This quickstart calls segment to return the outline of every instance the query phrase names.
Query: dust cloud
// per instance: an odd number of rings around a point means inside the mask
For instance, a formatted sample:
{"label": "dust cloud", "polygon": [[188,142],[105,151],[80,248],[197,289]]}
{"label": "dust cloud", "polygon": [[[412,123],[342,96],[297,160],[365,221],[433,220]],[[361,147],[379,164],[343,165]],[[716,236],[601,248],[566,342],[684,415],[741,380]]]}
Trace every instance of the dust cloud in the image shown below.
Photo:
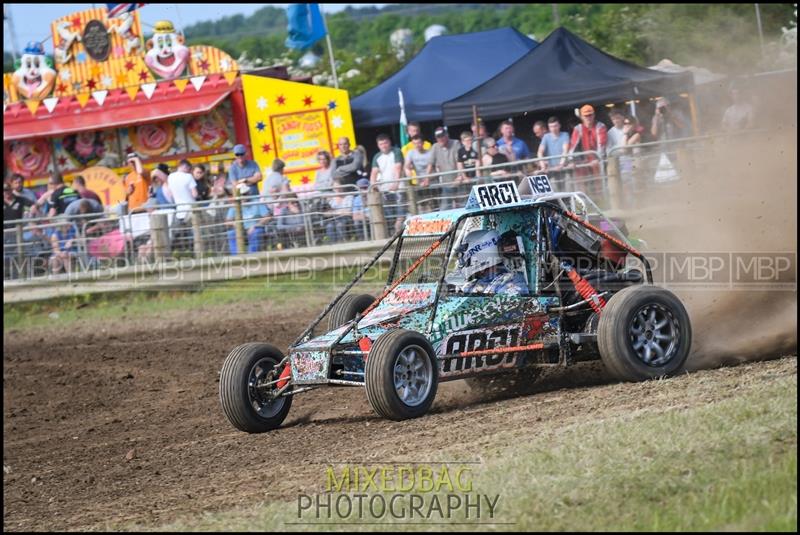
{"label": "dust cloud", "polygon": [[785,120],[764,121],[765,117],[759,117],[758,131],[734,135],[702,144],[685,153],[680,182],[655,192],[651,191],[638,199],[636,221],[630,221],[628,227],[646,240],[650,251],[670,253],[690,253],[727,259],[760,257],[770,259],[780,256],[791,264],[778,281],[767,280],[771,272],[767,269],[759,289],[751,289],[734,275],[736,266],[726,266],[720,273],[732,281],[728,286],[708,284],[703,281],[670,285],[672,273],[667,265],[661,266],[664,286],[673,290],[684,302],[692,320],[693,344],[687,367],[697,369],[751,360],[767,359],[797,353],[797,329],[796,255],[797,249],[797,170],[796,85],[780,95],[770,88],[770,94],[758,95],[759,100],[777,99],[786,103]]}

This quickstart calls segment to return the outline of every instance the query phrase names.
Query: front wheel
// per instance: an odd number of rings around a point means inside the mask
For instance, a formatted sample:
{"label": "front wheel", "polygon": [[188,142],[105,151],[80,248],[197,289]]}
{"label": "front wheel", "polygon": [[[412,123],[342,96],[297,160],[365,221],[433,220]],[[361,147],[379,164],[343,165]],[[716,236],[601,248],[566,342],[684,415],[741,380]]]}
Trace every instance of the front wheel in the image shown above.
{"label": "front wheel", "polygon": [[271,397],[278,390],[277,385],[265,386],[261,385],[278,379],[281,370],[274,369],[284,359],[281,351],[272,345],[260,343],[250,343],[237,346],[227,357],[220,373],[220,399],[223,411],[228,419],[237,429],[250,433],[262,433],[279,427],[288,414],[292,401],[292,396]]}
{"label": "front wheel", "polygon": [[673,293],[660,287],[640,285],[626,288],[613,295],[600,315],[598,326],[598,347],[604,365],[617,378],[630,381],[638,381],[671,375],[681,370],[689,354],[692,335],[690,321],[684,306]]}
{"label": "front wheel", "polygon": [[365,384],[368,400],[375,411],[383,417],[394,420],[405,420],[423,415],[430,409],[437,391],[439,370],[432,346],[421,333],[401,329],[385,333],[378,338],[368,354],[365,373]]}

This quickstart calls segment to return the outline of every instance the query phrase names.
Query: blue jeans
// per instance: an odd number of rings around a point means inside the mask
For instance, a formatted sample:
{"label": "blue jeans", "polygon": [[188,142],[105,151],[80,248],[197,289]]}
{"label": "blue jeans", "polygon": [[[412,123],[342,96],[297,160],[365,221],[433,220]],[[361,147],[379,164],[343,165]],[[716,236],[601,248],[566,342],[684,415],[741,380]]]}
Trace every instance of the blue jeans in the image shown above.
{"label": "blue jeans", "polygon": [[[260,251],[262,241],[264,236],[264,229],[260,226],[256,226],[251,235],[245,230],[245,240],[247,243],[248,254]],[[231,254],[238,254],[238,251],[236,241],[236,233],[234,229],[229,229],[227,233],[230,251]]]}

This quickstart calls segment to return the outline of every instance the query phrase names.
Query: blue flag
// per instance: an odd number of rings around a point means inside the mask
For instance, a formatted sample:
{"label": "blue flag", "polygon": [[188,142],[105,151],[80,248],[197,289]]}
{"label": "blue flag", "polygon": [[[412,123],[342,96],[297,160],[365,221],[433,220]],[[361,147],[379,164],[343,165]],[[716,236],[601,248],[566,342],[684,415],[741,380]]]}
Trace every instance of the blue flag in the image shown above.
{"label": "blue flag", "polygon": [[319,4],[315,3],[313,4],[291,4],[287,9],[288,27],[287,25],[288,36],[285,42],[286,47],[298,49],[307,49],[327,34]]}
{"label": "blue flag", "polygon": [[108,10],[108,16],[113,18],[125,13],[131,12],[138,8],[143,7],[146,3],[138,3],[116,4],[111,4],[107,3],[106,5]]}

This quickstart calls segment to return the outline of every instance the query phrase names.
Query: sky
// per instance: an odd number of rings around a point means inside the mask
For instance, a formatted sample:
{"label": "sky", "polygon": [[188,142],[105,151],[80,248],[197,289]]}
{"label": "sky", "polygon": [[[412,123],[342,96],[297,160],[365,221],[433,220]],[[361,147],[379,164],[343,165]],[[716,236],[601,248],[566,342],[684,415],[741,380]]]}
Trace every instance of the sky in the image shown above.
{"label": "sky", "polygon": [[[79,11],[102,6],[103,4],[7,4],[3,5],[12,17],[18,50],[22,50],[29,41],[43,41],[50,36],[50,23],[57,18]],[[226,16],[241,14],[248,16],[267,4],[148,4],[139,10],[146,30],[158,20],[171,20],[178,29],[200,21],[213,20]],[[333,13],[355,4],[321,4],[324,13]],[[11,38],[6,26],[4,30],[4,51],[11,51]],[[271,4],[277,7],[285,8],[288,4]],[[45,49],[49,51],[53,47],[45,42]],[[386,4],[361,4],[381,6]]]}

